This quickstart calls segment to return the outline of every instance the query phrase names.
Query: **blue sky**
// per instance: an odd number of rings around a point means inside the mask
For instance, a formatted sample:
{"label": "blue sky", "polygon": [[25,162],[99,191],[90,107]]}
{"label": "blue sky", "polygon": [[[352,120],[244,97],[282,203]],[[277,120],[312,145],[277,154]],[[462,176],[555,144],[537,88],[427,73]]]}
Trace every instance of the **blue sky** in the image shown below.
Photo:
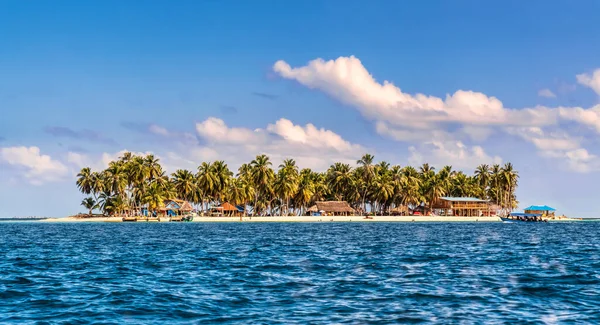
{"label": "blue sky", "polygon": [[74,185],[74,175],[83,164],[99,168],[123,150],[156,153],[168,169],[191,168],[205,160],[225,159],[233,169],[262,151],[276,159],[295,157],[301,165],[323,171],[332,161],[354,161],[365,152],[401,165],[429,162],[469,171],[478,164],[511,161],[521,173],[518,195],[522,207],[533,204],[548,204],[571,216],[600,216],[600,211],[593,204],[595,184],[599,181],[600,83],[600,27],[597,23],[598,1],[258,1],[115,1],[90,2],[6,1],[0,2],[0,172],[0,216],[27,215],[62,216],[78,212],[81,197]]}

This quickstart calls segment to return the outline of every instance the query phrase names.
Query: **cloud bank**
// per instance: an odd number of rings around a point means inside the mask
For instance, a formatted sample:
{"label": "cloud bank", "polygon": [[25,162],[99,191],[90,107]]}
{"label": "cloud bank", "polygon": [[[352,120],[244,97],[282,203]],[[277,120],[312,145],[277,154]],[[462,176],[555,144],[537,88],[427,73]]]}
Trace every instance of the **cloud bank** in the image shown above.
{"label": "cloud bank", "polygon": [[[434,156],[443,154],[449,148],[456,149],[447,153],[446,157],[451,162],[468,152],[477,157],[497,161],[496,157],[489,157],[480,146],[470,146],[464,142],[466,136],[473,141],[483,141],[493,132],[501,132],[523,138],[536,147],[547,158],[550,145],[557,145],[555,158],[561,157],[571,169],[580,172],[587,172],[598,169],[599,164],[595,155],[589,153],[587,149],[579,146],[582,142],[570,140],[568,150],[563,148],[568,140],[556,138],[555,133],[560,132],[567,133],[560,127],[567,122],[574,122],[600,133],[600,105],[591,108],[573,107],[559,107],[553,108],[542,106],[516,109],[504,107],[503,103],[496,97],[469,90],[459,90],[442,98],[423,94],[408,94],[389,81],[377,82],[358,58],[351,56],[330,60],[316,59],[301,67],[294,67],[282,60],[275,62],[272,70],[283,78],[293,80],[309,88],[322,91],[334,98],[359,110],[363,116],[373,122],[378,133],[394,140],[419,144],[421,148],[412,147],[414,157],[420,149]],[[577,75],[578,82],[600,93],[600,69],[591,74]],[[535,137],[519,134],[521,130],[527,131],[534,129],[539,131]],[[539,92],[541,96],[550,97],[556,96],[550,91],[546,89]],[[459,131],[449,132],[448,126],[460,125]],[[566,133],[565,137],[574,137]],[[573,164],[574,159],[579,163]]]}

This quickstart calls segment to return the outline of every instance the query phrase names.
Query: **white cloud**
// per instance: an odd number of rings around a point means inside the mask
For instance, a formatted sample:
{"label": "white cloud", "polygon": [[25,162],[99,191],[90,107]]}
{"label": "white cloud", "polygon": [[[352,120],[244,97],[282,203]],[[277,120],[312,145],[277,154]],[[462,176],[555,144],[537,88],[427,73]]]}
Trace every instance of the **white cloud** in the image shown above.
{"label": "white cloud", "polygon": [[377,121],[375,124],[375,128],[378,134],[392,139],[397,141],[410,143],[419,142],[425,142],[454,138],[454,136],[444,130],[438,129],[410,129],[394,127],[382,121]]}
{"label": "white cloud", "polygon": [[600,104],[589,109],[577,108],[558,108],[559,114],[562,119],[573,121],[578,123],[584,125],[591,127],[596,130],[597,133],[600,133]]}
{"label": "white cloud", "polygon": [[80,153],[68,152],[66,156],[66,162],[75,170],[75,174],[78,173],[81,168],[88,167],[93,171],[101,171],[107,168],[110,162],[115,161],[122,157],[125,153],[130,152],[134,155],[141,156],[145,156],[154,153],[149,151],[145,152],[138,152],[125,149],[111,153],[105,152],[98,154],[84,154]]}
{"label": "white cloud", "polygon": [[82,168],[90,165],[90,162],[86,154],[72,152],[68,152],[67,155],[67,159],[66,157],[67,162],[73,165],[78,168]]}
{"label": "white cloud", "polygon": [[[272,124],[268,124],[264,129],[252,129],[227,126],[223,120],[212,117],[196,125],[198,136],[207,143],[195,148],[194,151],[196,156],[205,160],[222,159],[232,162],[232,166],[237,166],[244,162],[248,162],[258,154],[264,153],[270,156],[275,162],[279,162],[286,158],[295,158],[300,166],[317,169],[325,169],[335,161],[353,162],[367,151],[361,146],[351,143],[332,131],[323,128],[319,128],[309,123],[304,126],[296,125],[289,120],[282,118]],[[206,159],[208,155],[211,159]]]}
{"label": "white cloud", "polygon": [[436,141],[423,145],[418,148],[413,146],[409,148],[410,155],[408,160],[411,165],[416,166],[424,163],[428,163],[435,166],[452,165],[454,169],[472,169],[481,164],[498,164],[502,163],[502,159],[497,156],[489,156],[481,146],[474,146],[470,147],[459,141]]}
{"label": "white cloud", "polygon": [[536,127],[528,128],[508,128],[506,131],[511,134],[518,136],[536,147],[540,155],[552,159],[558,159],[559,162],[563,163],[566,168],[572,171],[583,173],[600,170],[600,159],[595,155],[589,153],[587,149],[581,147],[582,138],[573,137],[564,132],[557,130],[553,132],[548,132]]}
{"label": "white cloud", "polygon": [[538,91],[538,96],[542,97],[551,98],[556,98],[556,95],[549,89],[542,89]]}
{"label": "white cloud", "polygon": [[532,143],[535,147],[541,151],[563,151],[576,149],[580,147],[580,140],[560,131],[550,132],[546,132],[538,127],[532,127],[512,128],[510,127],[505,130],[510,134],[517,136],[528,142]]}
{"label": "white cloud", "polygon": [[[483,154],[477,151],[483,147],[470,146],[468,141],[483,142],[493,133],[497,131],[506,132],[518,136],[535,145],[544,157],[551,151],[557,151],[569,162],[575,159],[574,152],[579,153],[577,160],[593,159],[594,155],[584,156],[578,140],[567,134],[566,129],[560,129],[567,121],[589,126],[600,134],[600,105],[587,109],[579,107],[564,107],[550,108],[542,106],[518,109],[506,108],[498,98],[481,93],[467,90],[459,90],[442,98],[421,94],[408,94],[389,81],[377,82],[357,57],[351,56],[328,61],[316,59],[303,66],[293,67],[281,60],[273,64],[273,70],[281,77],[294,80],[311,89],[318,89],[343,102],[357,108],[364,116],[374,122],[376,131],[383,136],[399,141],[418,144],[435,144],[431,152],[437,152],[437,156],[453,157],[459,161],[469,153],[476,156]],[[600,94],[600,68],[591,75],[585,74],[577,76],[578,82],[591,88]],[[544,134],[536,136],[511,132],[511,129],[527,130],[535,128]],[[540,96],[555,97],[554,93],[547,88],[539,91]],[[414,146],[413,155],[423,157],[423,153],[416,154]],[[448,147],[447,143],[461,143]],[[453,163],[450,159],[447,164]]]}
{"label": "white cloud", "polygon": [[196,130],[199,136],[212,143],[221,144],[240,144],[262,142],[261,135],[261,130],[257,130],[253,131],[245,128],[236,128],[228,127],[222,119],[211,117],[200,123],[196,124]]}
{"label": "white cloud", "polygon": [[151,124],[148,128],[150,132],[158,135],[167,136],[170,134],[167,129],[164,128],[154,124]]}
{"label": "white cloud", "polygon": [[461,128],[460,131],[461,132],[468,136],[471,140],[478,142],[482,142],[489,138],[494,132],[495,131],[491,128],[487,127],[475,126],[466,125]]}
{"label": "white cloud", "polygon": [[53,159],[48,155],[43,155],[38,147],[33,146],[29,147],[21,146],[19,147],[10,147],[0,148],[0,162],[12,166],[17,169],[21,176],[28,180],[31,184],[38,185],[48,182],[62,180],[68,173],[68,168],[62,163]]}
{"label": "white cloud", "polygon": [[[197,136],[174,136],[177,132],[170,131],[160,126],[154,126],[154,134],[161,137],[168,142],[168,150],[152,153],[159,159],[166,172],[171,173],[180,168],[194,170],[204,161],[224,160],[233,171],[243,163],[248,163],[259,154],[268,154],[276,166],[286,158],[294,158],[301,168],[311,168],[324,171],[331,163],[338,161],[353,163],[368,151],[360,145],[351,143],[332,131],[323,128],[319,128],[312,124],[297,125],[286,119],[282,118],[271,124],[267,124],[265,128],[254,129],[239,127],[230,127],[223,120],[211,117],[195,125]],[[97,155],[87,155],[69,152],[66,159],[70,165],[78,169],[88,166],[94,170],[101,170],[106,168],[110,162],[120,158],[127,150],[111,153],[104,153]],[[152,152],[131,152],[136,155],[146,155]]]}
{"label": "white cloud", "polygon": [[[322,90],[337,99],[356,107],[368,118],[399,126],[412,127],[429,127],[433,124],[450,122],[475,125],[503,125],[510,124],[519,125],[532,123],[537,125],[554,124],[556,120],[555,112],[542,107],[517,110],[504,108],[502,102],[495,97],[478,92],[463,90],[459,90],[452,94],[446,95],[445,99],[421,94],[410,95],[406,93],[389,81],[378,83],[362,64],[358,58],[352,56],[326,61],[318,59],[309,62],[306,66],[294,68],[284,61],[277,61],[272,69],[281,76],[288,79],[292,79],[310,88]],[[415,120],[422,124],[415,124]]]}
{"label": "white cloud", "polygon": [[279,136],[284,140],[288,142],[293,143],[312,148],[321,149],[327,149],[339,152],[349,152],[359,150],[361,150],[360,146],[351,144],[351,143],[345,140],[339,135],[329,130],[322,128],[319,129],[312,124],[308,124],[303,127],[299,125],[294,125],[291,121],[281,118],[274,124],[269,124],[266,130],[275,135]]}
{"label": "white cloud", "polygon": [[597,155],[591,154],[584,148],[578,148],[573,150],[561,151],[547,151],[543,152],[543,155],[549,158],[554,159],[560,159],[566,163],[566,166],[569,170],[580,173],[585,173],[597,171],[600,171],[600,159]]}
{"label": "white cloud", "polygon": [[579,84],[583,85],[590,88],[594,91],[599,95],[600,95],[600,69],[596,69],[592,74],[585,74],[587,73],[577,75],[576,77]]}

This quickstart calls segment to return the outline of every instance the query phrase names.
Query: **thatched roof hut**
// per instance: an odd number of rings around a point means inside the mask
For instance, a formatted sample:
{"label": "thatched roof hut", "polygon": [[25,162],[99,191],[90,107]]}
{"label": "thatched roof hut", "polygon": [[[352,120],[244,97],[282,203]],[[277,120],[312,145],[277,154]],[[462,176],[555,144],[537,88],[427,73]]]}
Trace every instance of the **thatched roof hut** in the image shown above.
{"label": "thatched roof hut", "polygon": [[178,199],[169,199],[164,201],[164,207],[160,208],[159,210],[165,211],[169,210],[185,212],[189,212],[193,210],[195,210],[194,209],[191,204],[187,201]]}
{"label": "thatched roof hut", "polygon": [[228,202],[223,202],[220,206],[210,209],[218,213],[222,213],[228,215],[239,215],[243,213],[244,211],[245,210],[241,207],[235,206]]}
{"label": "thatched roof hut", "polygon": [[308,212],[314,212],[323,211],[328,214],[339,215],[350,215],[355,214],[356,211],[345,201],[320,201],[316,202],[314,206],[308,209]]}
{"label": "thatched roof hut", "polygon": [[407,206],[403,205],[400,205],[400,206],[390,209],[389,213],[393,215],[398,215],[409,214],[409,210]]}
{"label": "thatched roof hut", "polygon": [[240,210],[235,206],[233,205],[228,202],[225,202],[221,204],[220,208],[222,208],[222,211],[225,212],[237,212]]}

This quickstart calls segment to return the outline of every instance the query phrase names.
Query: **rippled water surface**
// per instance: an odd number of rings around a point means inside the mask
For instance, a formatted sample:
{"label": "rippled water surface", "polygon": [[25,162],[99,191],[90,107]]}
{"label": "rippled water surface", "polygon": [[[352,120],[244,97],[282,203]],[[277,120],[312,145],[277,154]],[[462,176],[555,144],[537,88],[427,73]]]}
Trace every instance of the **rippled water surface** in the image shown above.
{"label": "rippled water surface", "polygon": [[130,324],[200,323],[319,324],[342,323],[359,324],[423,322],[460,323],[510,323],[526,321],[537,323],[600,323],[600,223],[544,224],[476,224],[330,223],[299,224],[289,223],[175,224],[171,223],[97,224],[2,223],[0,227],[0,324],[55,323],[76,324],[99,323]]}

